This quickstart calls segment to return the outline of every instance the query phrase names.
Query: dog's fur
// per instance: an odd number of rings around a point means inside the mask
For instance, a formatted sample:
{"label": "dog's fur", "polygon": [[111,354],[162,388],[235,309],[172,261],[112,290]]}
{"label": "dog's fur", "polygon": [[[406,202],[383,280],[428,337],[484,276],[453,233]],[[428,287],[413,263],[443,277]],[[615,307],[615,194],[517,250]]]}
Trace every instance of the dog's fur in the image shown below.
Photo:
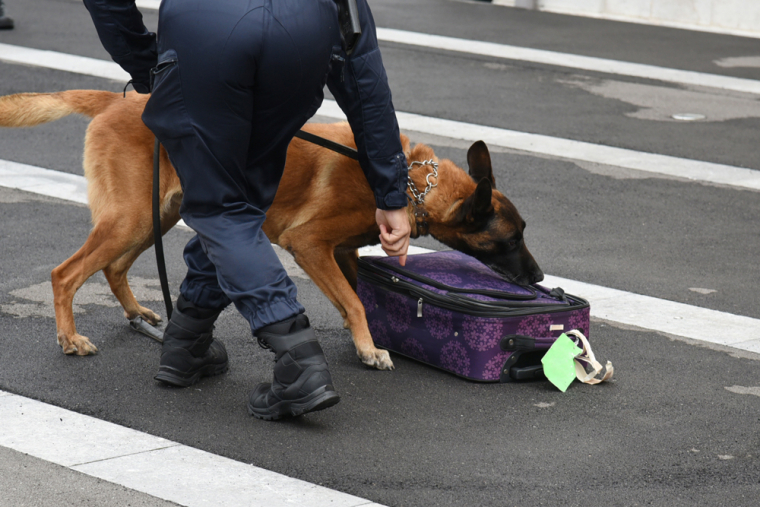
{"label": "dog's fur", "polygon": [[[156,325],[161,319],[156,313],[138,304],[127,282],[127,272],[139,255],[153,244],[151,210],[153,135],[140,119],[148,96],[131,93],[124,98],[119,94],[101,91],[76,90],[50,94],[19,94],[0,98],[0,127],[27,127],[56,120],[75,112],[92,118],[85,140],[84,163],[93,228],[86,242],[75,254],[52,271],[52,277],[58,341],[66,354],[88,355],[98,351],[89,339],[77,333],[71,308],[76,290],[93,274],[102,269],[113,291],[129,319],[139,316]],[[366,364],[381,369],[394,368],[387,351],[375,348],[367,324],[364,309],[356,294],[357,248],[379,243],[373,194],[358,162],[295,138],[290,145],[283,177],[263,228],[270,241],[286,249],[342,314],[345,327],[350,328],[359,357]],[[495,188],[489,152],[483,142],[474,143],[468,153],[469,175],[449,160],[438,161],[430,147],[419,144],[412,149],[407,136],[400,137],[408,162],[435,159],[439,164],[438,186],[424,200],[430,234],[443,243],[477,258],[507,278],[523,284],[538,282],[544,277],[522,240],[525,223],[511,202]],[[179,180],[162,148],[160,192],[163,234],[178,222],[182,192]],[[351,128],[345,123],[325,125],[308,124],[305,130],[348,146],[355,146]],[[409,172],[418,189],[424,189],[429,166],[415,166]],[[410,205],[408,209],[413,238],[419,235]]]}

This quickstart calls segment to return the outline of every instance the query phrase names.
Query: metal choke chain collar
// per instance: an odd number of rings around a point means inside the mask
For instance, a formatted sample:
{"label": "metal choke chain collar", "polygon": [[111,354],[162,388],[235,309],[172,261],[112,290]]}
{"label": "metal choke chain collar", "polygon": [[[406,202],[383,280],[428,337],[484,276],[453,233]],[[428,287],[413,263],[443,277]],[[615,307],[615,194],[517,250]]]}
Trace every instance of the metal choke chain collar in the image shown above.
{"label": "metal choke chain collar", "polygon": [[[426,196],[433,188],[437,187],[438,177],[438,163],[431,159],[430,160],[420,161],[413,161],[408,168],[409,172],[416,165],[424,166],[429,164],[434,170],[426,175],[426,183],[427,185],[424,192],[420,193],[410,175],[408,177],[408,187],[413,197],[412,203],[415,207],[418,205],[424,205],[424,200]],[[436,183],[431,183],[431,177],[436,178]]]}
{"label": "metal choke chain collar", "polygon": [[[424,207],[424,199],[431,190],[437,186],[438,180],[438,164],[431,159],[422,162],[418,161],[412,162],[408,169],[410,172],[413,166],[419,165],[423,166],[428,165],[432,166],[432,172],[426,175],[426,187],[424,192],[419,192],[410,175],[408,178],[408,187],[413,198],[409,198],[413,206],[413,214],[415,219],[416,229],[414,237],[424,236],[429,233],[429,225],[427,221],[429,214]],[[436,177],[436,183],[431,183],[431,177]]]}

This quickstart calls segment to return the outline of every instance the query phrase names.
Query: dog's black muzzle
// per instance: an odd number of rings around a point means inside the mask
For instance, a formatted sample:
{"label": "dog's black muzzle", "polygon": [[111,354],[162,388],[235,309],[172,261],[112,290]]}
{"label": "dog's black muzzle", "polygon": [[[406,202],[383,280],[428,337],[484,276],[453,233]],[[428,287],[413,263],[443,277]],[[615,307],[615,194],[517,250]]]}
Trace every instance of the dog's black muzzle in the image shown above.
{"label": "dog's black muzzle", "polygon": [[524,246],[519,250],[509,254],[483,258],[476,256],[481,261],[508,281],[523,286],[541,282],[544,278],[544,274],[528,250]]}

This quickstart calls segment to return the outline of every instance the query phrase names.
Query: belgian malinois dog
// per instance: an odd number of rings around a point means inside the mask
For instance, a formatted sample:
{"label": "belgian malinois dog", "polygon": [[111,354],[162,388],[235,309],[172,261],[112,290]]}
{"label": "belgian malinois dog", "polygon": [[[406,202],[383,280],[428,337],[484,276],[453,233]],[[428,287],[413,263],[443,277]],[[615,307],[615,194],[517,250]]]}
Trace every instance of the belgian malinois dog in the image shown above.
{"label": "belgian malinois dog", "polygon": [[[58,342],[66,354],[89,355],[98,351],[88,338],[77,333],[72,308],[74,294],[91,275],[102,269],[128,320],[139,316],[155,326],[162,318],[136,301],[127,281],[127,272],[139,255],[153,244],[151,205],[154,136],[140,119],[148,97],[133,92],[125,95],[102,91],[77,90],[47,94],[20,94],[0,97],[0,127],[30,127],[77,113],[93,118],[85,136],[84,171],[88,184],[88,198],[94,226],[82,248],[51,272]],[[298,139],[293,140],[288,149],[287,162],[279,189],[263,227],[270,241],[286,249],[344,317],[344,327],[350,328],[360,361],[378,369],[394,369],[388,351],[376,349],[368,328],[364,308],[356,294],[357,248],[379,243],[373,193],[357,161]],[[430,147],[420,144],[411,149],[409,139],[401,134],[401,141],[408,163],[432,160],[438,163],[438,177],[430,179],[430,165],[412,164],[409,175],[414,187],[423,191],[429,182],[438,184],[424,199],[424,228],[410,203],[408,210],[413,238],[427,233],[448,246],[477,258],[510,281],[525,285],[543,280],[543,274],[523,241],[524,222],[514,205],[496,189],[489,152],[482,140],[473,144],[468,152],[469,175],[449,160],[438,160]],[[160,156],[160,190],[162,234],[178,223],[183,189],[163,147]],[[308,124],[304,130],[345,145],[356,146],[348,123]]]}

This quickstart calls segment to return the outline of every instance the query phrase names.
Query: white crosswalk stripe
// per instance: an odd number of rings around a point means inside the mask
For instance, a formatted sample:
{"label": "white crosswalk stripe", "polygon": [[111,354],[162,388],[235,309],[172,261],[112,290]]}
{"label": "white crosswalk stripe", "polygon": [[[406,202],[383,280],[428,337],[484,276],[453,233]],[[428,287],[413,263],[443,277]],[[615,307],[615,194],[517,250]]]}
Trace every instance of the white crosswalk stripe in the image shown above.
{"label": "white crosswalk stripe", "polygon": [[3,415],[3,430],[0,434],[0,445],[116,484],[185,506],[254,506],[283,507],[297,505],[316,507],[381,507],[371,501],[313,484],[121,426],[0,390],[0,411]]}
{"label": "white crosswalk stripe", "polygon": [[[548,136],[522,132],[402,112],[397,112],[398,123],[403,131],[412,131],[475,142],[482,139],[488,146],[497,146],[537,154],[578,161],[590,162],[690,180],[697,182],[716,184],[751,190],[760,190],[760,171],[756,170],[644,152]],[[338,119],[346,117],[334,101],[325,100],[317,115]]]}
{"label": "white crosswalk stripe", "polygon": [[[571,160],[589,162],[672,177],[683,178],[703,183],[724,185],[751,190],[760,190],[760,171],[756,170],[644,152],[585,142],[431,117],[398,111],[397,115],[401,129],[470,141],[483,140],[490,145]],[[126,82],[130,78],[116,63],[53,52],[0,44],[0,60],[61,70]],[[325,100],[317,115],[344,120],[345,116],[334,101]]]}
{"label": "white crosswalk stripe", "polygon": [[649,79],[685,85],[710,87],[754,94],[760,94],[760,81],[655,66],[607,59],[486,42],[391,29],[378,28],[378,39],[383,41],[499,58],[616,75]]}
{"label": "white crosswalk stripe", "polygon": [[130,78],[129,74],[113,62],[52,51],[35,49],[0,43],[0,60],[11,63],[47,68],[119,81],[126,83]]}

